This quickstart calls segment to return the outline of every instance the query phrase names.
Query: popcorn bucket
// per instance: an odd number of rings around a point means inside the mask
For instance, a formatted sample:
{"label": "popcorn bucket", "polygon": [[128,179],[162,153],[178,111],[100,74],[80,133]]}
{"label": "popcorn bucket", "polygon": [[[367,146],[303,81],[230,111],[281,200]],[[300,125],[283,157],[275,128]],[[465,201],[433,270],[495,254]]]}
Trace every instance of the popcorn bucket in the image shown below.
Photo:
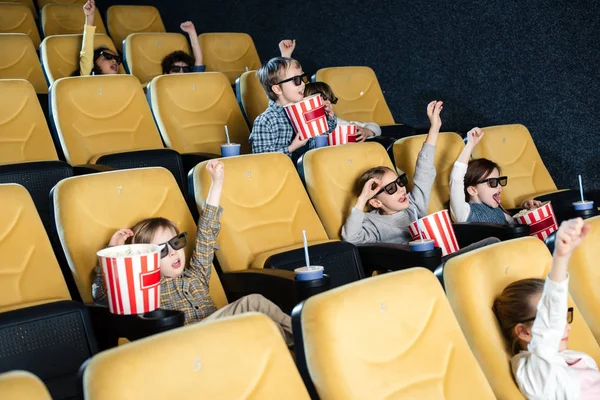
{"label": "popcorn bucket", "polygon": [[285,111],[292,124],[294,131],[300,134],[303,139],[311,138],[322,134],[328,131],[328,126],[325,112],[321,97],[317,94],[303,99],[302,101],[284,106]]}
{"label": "popcorn bucket", "polygon": [[440,247],[442,251],[443,256],[453,253],[460,249],[453,229],[448,210],[443,210],[422,218],[419,221],[423,236],[421,239],[419,236],[419,231],[415,221],[410,224],[408,228],[413,240],[426,239],[434,240],[435,246]]}
{"label": "popcorn bucket", "polygon": [[546,202],[539,208],[528,211],[524,210],[514,216],[514,220],[522,224],[526,224],[530,226],[530,235],[535,236],[544,241],[549,235],[558,230],[558,224],[552,207],[550,202]]}
{"label": "popcorn bucket", "polygon": [[160,304],[160,246],[149,244],[135,244],[106,248],[97,253],[100,265],[104,274],[104,279],[108,300],[109,311],[114,314],[125,315],[140,314],[152,311],[158,308]]}
{"label": "popcorn bucket", "polygon": [[357,130],[355,125],[338,125],[332,133],[328,136],[329,142],[329,146],[335,146],[343,144],[352,143],[356,143],[356,132]]}

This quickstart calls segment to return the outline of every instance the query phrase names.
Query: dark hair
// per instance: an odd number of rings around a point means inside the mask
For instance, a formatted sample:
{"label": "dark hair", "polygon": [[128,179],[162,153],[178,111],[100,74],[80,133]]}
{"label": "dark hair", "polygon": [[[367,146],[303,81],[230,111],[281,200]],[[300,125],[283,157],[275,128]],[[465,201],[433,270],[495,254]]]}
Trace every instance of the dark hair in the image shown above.
{"label": "dark hair", "polygon": [[304,97],[308,97],[317,94],[322,94],[326,96],[330,100],[335,98],[333,91],[327,83],[323,82],[312,82],[305,85],[304,93]]}
{"label": "dark hair", "polygon": [[150,243],[155,232],[160,229],[172,229],[177,234],[179,234],[179,230],[173,222],[164,218],[159,217],[155,218],[151,218],[143,220],[134,225],[131,230],[134,232],[134,236],[127,239],[126,243],[131,244],[139,244]]}
{"label": "dark hair", "polygon": [[184,51],[179,50],[169,54],[163,59],[161,64],[162,68],[162,74],[168,74],[175,63],[180,62],[187,64],[187,66],[194,66],[195,62],[195,58]]}
{"label": "dark hair", "polygon": [[285,71],[293,65],[299,68],[301,67],[299,62],[295,59],[284,57],[277,57],[271,59],[260,67],[257,72],[257,76],[270,100],[277,101],[278,95],[272,91],[272,86],[276,85],[282,78],[282,71]]}
{"label": "dark hair", "polygon": [[493,306],[493,311],[500,325],[502,333],[510,345],[510,349],[513,355],[517,354],[522,349],[517,335],[514,329],[519,322],[532,317],[536,312],[536,308],[531,305],[530,301],[531,297],[543,291],[545,280],[537,278],[529,278],[516,281],[507,286],[499,296],[495,300]]}
{"label": "dark hair", "polygon": [[[380,166],[369,169],[358,179],[355,189],[355,191],[359,196],[363,188],[367,181],[373,178],[381,179],[385,173],[389,171],[395,173],[396,172],[389,168],[385,166]],[[369,203],[367,203],[367,207],[369,211],[373,210],[375,208]]]}
{"label": "dark hair", "polygon": [[[97,64],[96,62],[100,56],[101,56],[103,51],[109,51],[114,53],[117,54],[116,52],[111,49],[107,47],[102,46],[97,48],[94,51],[92,68],[91,73],[93,75],[101,75],[102,73],[101,69],[100,68]],[[70,75],[73,76],[80,76],[81,74],[80,66],[78,66],[78,68]]]}
{"label": "dark hair", "polygon": [[477,185],[478,182],[485,179],[492,173],[494,169],[497,169],[499,173],[501,173],[501,169],[498,164],[488,159],[480,158],[481,159],[470,160],[468,164],[467,170],[464,179],[464,185],[465,201],[468,202],[470,201],[470,195],[468,192],[468,187]]}

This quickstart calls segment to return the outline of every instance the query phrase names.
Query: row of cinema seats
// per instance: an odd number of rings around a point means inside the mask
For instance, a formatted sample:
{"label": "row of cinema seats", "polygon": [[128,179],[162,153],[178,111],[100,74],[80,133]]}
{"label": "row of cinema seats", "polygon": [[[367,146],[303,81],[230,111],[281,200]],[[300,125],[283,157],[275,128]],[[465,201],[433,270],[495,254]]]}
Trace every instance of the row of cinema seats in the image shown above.
{"label": "row of cinema seats", "polygon": [[[4,264],[13,266],[11,273],[0,276],[0,338],[3,344],[0,371],[26,370],[42,379],[55,399],[78,397],[82,392],[86,399],[157,398],[196,398],[198,391],[215,398],[236,398],[251,393],[258,398],[300,398],[343,399],[380,397],[401,398],[522,398],[511,375],[507,347],[491,309],[493,300],[507,284],[518,279],[547,276],[552,257],[541,241],[528,237],[505,242],[454,258],[444,269],[447,298],[432,272],[419,267],[358,281],[311,297],[293,309],[293,324],[297,371],[276,328],[262,315],[248,315],[161,333],[149,316],[140,316],[147,323],[135,331],[156,335],[101,353],[97,342],[106,338],[108,320],[132,331],[132,324],[97,312],[99,307],[71,302],[38,216],[25,189],[17,185],[0,185],[0,194],[5,201],[1,212]],[[107,173],[68,179],[58,184],[53,196],[66,250],[77,263],[93,262],[95,249],[83,258],[82,237],[88,234],[93,248],[99,236],[108,235],[123,220],[133,220],[149,210],[174,220],[184,229],[196,229],[171,177],[165,170],[148,169]],[[600,362],[600,331],[598,277],[592,263],[600,254],[595,244],[600,236],[600,217],[587,220],[592,226],[591,235],[575,253],[570,266],[572,301],[576,316],[570,334],[570,348],[583,351]],[[0,398],[49,399],[43,385],[31,374],[14,372],[0,376]],[[164,197],[145,207],[131,192],[140,188],[146,174],[156,182],[156,190],[166,188]],[[214,273],[210,292],[219,307],[228,302]],[[102,213],[94,193],[104,192],[109,211],[120,205],[122,214],[114,218],[107,212]],[[83,211],[94,216],[87,224],[73,220]],[[124,185],[119,192],[107,192],[118,181]],[[105,225],[104,232],[92,236],[91,232]],[[161,327],[166,330],[180,326],[177,322]],[[81,378],[76,371],[83,364]]]}

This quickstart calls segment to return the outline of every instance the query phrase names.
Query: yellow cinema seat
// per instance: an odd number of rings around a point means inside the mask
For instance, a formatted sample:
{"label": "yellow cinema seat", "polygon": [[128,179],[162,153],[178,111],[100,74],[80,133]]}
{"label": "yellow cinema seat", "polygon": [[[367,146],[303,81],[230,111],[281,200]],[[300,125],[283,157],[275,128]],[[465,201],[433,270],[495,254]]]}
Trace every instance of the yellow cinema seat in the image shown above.
{"label": "yellow cinema seat", "polygon": [[236,81],[236,91],[238,98],[238,102],[240,106],[245,114],[249,124],[252,128],[255,119],[267,109],[269,100],[256,74],[256,70],[244,72]]}
{"label": "yellow cinema seat", "polygon": [[0,33],[23,33],[28,35],[31,39],[35,49],[39,47],[41,41],[33,14],[30,8],[25,3],[0,3]]}
{"label": "yellow cinema seat", "polygon": [[[47,4],[41,11],[41,23],[43,32],[45,37],[54,35],[73,34],[82,34],[85,23],[85,15],[80,4]],[[106,34],[106,29],[99,11],[96,8],[95,19],[96,33],[101,33]]]}
{"label": "yellow cinema seat", "polygon": [[52,399],[47,389],[42,381],[36,376],[30,372],[16,370],[0,374],[0,397],[4,400],[52,400]]}
{"label": "yellow cinema seat", "polygon": [[167,32],[161,18],[160,13],[156,7],[150,6],[124,6],[110,6],[107,11],[107,25],[110,35],[115,42],[118,50],[122,52],[122,43],[129,34],[145,32]]}
{"label": "yellow cinema seat", "polygon": [[256,70],[261,66],[261,62],[251,36],[245,33],[204,33],[199,35],[199,41],[202,49],[204,61],[207,71],[221,72],[227,76],[232,86],[236,80],[244,71]]}
{"label": "yellow cinema seat", "polygon": [[0,79],[24,79],[30,82],[37,93],[44,94],[48,93],[48,86],[44,77],[40,62],[37,55],[36,50],[29,36],[21,33],[0,34]]}

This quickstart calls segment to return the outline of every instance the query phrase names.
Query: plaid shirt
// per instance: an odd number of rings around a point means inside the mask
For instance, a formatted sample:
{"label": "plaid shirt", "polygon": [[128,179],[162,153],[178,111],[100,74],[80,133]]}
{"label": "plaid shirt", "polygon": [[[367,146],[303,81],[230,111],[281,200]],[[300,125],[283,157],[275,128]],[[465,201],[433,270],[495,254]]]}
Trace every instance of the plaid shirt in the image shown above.
{"label": "plaid shirt", "polygon": [[[284,108],[270,99],[268,109],[258,116],[255,121],[249,139],[252,149],[252,153],[281,152],[291,157],[291,154],[288,149],[295,135],[293,128],[288,118]],[[331,133],[337,125],[337,118],[331,118],[327,115],[327,121],[329,129],[327,134]],[[308,149],[315,149],[315,141],[312,137],[308,142]],[[299,151],[303,152],[307,149],[303,146]]]}
{"label": "plaid shirt", "polygon": [[[179,277],[161,277],[160,307],[164,309],[184,311],[186,324],[199,321],[214,313],[217,309],[209,293],[209,285],[215,248],[217,249],[217,238],[220,228],[219,220],[222,213],[222,208],[204,204],[202,210],[197,229],[194,250],[188,266]],[[97,265],[95,278],[92,289],[92,296],[97,303],[106,303],[106,294],[102,269]]]}

